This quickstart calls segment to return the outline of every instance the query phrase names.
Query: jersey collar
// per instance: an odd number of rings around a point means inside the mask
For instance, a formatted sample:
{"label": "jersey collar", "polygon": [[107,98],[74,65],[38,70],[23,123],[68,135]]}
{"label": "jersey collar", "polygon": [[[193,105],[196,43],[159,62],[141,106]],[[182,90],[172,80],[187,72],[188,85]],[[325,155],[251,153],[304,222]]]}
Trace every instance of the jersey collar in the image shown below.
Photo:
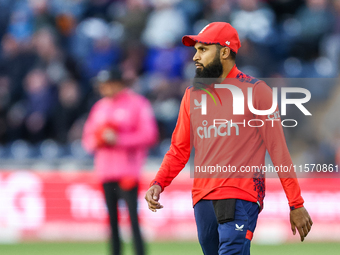
{"label": "jersey collar", "polygon": [[236,66],[236,64],[235,64],[228,74],[226,78],[236,78],[238,73],[240,72],[238,68]]}

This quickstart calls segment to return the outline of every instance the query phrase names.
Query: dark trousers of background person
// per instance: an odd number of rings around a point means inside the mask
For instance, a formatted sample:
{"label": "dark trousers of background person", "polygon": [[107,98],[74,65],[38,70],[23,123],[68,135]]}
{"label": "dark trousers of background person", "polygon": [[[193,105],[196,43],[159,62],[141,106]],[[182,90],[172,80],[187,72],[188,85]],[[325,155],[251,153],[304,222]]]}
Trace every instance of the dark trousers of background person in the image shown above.
{"label": "dark trousers of background person", "polygon": [[108,209],[110,221],[111,233],[111,255],[121,255],[121,241],[118,226],[118,201],[120,198],[124,199],[127,205],[130,217],[133,235],[134,245],[136,255],[144,255],[144,245],[140,231],[138,219],[137,209],[138,191],[138,186],[136,186],[130,190],[124,190],[120,188],[118,182],[108,182],[103,184],[105,198]]}

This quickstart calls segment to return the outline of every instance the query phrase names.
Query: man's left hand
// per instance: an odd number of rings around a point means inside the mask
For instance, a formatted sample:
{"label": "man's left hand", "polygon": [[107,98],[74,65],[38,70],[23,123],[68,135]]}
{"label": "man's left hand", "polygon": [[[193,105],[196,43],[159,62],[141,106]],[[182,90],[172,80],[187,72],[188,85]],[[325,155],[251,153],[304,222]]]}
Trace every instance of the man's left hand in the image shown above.
{"label": "man's left hand", "polygon": [[296,234],[296,228],[300,234],[301,240],[303,242],[305,237],[307,236],[310,231],[313,224],[312,220],[307,211],[304,207],[302,207],[290,211],[290,218],[291,228],[294,235]]}
{"label": "man's left hand", "polygon": [[116,144],[117,138],[116,133],[113,129],[109,128],[108,128],[104,129],[104,130],[102,134],[102,138],[105,142],[107,145],[111,145],[112,146]]}

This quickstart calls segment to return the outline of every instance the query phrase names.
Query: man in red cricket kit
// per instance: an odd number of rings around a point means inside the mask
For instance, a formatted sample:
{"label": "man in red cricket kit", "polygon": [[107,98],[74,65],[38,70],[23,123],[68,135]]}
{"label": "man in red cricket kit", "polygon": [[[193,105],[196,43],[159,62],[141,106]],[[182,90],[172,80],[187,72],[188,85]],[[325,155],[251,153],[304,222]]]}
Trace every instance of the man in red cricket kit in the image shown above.
{"label": "man in red cricket kit", "polygon": [[[234,115],[233,95],[232,91],[227,89],[216,89],[213,82],[205,82],[204,78],[214,79],[219,78],[220,84],[227,84],[246,97],[250,87],[253,95],[249,99],[255,109],[262,111],[272,109],[272,90],[263,82],[247,75],[238,70],[235,64],[235,57],[241,45],[237,32],[229,23],[215,22],[204,27],[198,35],[185,36],[181,39],[185,46],[194,46],[196,50],[193,60],[196,64],[196,73],[194,86],[188,88],[183,97],[179,113],[177,124],[172,136],[171,146],[165,157],[157,174],[145,196],[150,210],[154,212],[164,207],[159,202],[160,194],[182,170],[189,159],[192,147],[195,149],[194,168],[194,180],[192,192],[194,211],[199,241],[205,255],[240,254],[245,255],[250,254],[250,245],[256,225],[258,214],[262,209],[265,190],[264,175],[254,173],[242,175],[242,170],[246,167],[265,166],[265,153],[268,151],[275,166],[289,167],[293,165],[286,143],[277,107],[270,114],[262,115],[252,113],[245,104],[243,115]],[[310,231],[313,223],[307,211],[303,206],[304,202],[295,173],[279,173],[278,173],[290,207],[290,223],[294,235],[298,229],[302,242]],[[257,127],[244,124],[255,118],[264,124]],[[216,124],[215,119],[230,120]],[[215,169],[213,174],[205,169]],[[217,174],[218,170],[227,170]]]}

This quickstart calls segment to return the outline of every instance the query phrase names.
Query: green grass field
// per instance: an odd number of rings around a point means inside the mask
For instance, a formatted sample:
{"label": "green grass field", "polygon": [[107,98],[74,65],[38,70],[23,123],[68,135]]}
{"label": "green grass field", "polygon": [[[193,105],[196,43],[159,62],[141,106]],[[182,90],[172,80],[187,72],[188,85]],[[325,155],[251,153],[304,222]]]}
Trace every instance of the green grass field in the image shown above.
{"label": "green grass field", "polygon": [[[0,245],[0,254],[3,255],[66,255],[108,255],[107,243],[73,243],[31,243],[9,244],[4,244]],[[320,255],[336,255],[340,254],[340,243],[293,243],[295,244],[271,245],[252,245],[252,255],[288,255]],[[190,242],[157,242],[155,243],[149,243],[147,247],[148,249],[148,255],[201,255],[202,253],[198,243]],[[124,244],[124,255],[133,255],[131,244]]]}

